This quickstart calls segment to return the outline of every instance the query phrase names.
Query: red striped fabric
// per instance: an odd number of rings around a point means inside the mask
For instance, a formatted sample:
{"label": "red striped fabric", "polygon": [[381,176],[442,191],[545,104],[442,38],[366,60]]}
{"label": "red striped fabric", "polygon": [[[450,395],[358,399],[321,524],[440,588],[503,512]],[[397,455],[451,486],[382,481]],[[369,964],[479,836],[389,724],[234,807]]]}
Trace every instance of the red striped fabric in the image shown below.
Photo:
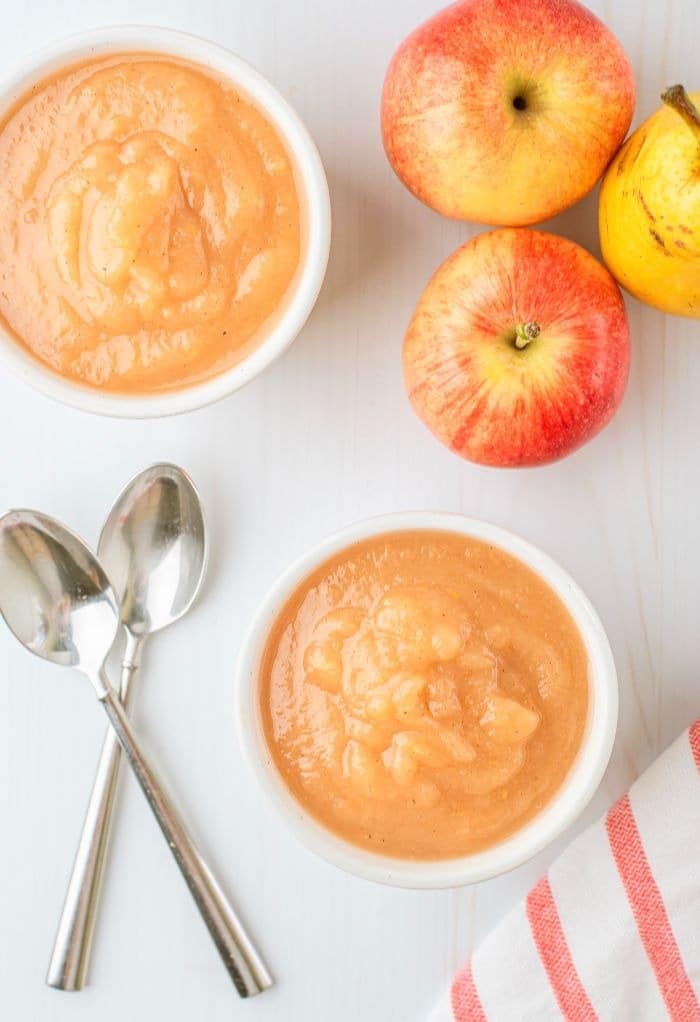
{"label": "red striped fabric", "polygon": [[451,1001],[455,1022],[488,1022],[483,1009],[473,977],[471,961],[457,974],[451,989]]}
{"label": "red striped fabric", "polygon": [[[611,849],[646,953],[655,975],[672,1022],[698,1022],[700,1018],[700,1005],[688,976],[659,890],[648,863],[628,796],[624,796],[609,812],[606,819],[606,828]],[[699,763],[700,728],[693,748],[693,727],[691,731],[691,747]]]}
{"label": "red striped fabric", "polygon": [[[663,1014],[673,1022],[700,1022],[700,989],[693,986],[697,965],[697,946],[693,939],[692,898],[697,892],[696,879],[686,868],[680,868],[677,884],[672,869],[674,858],[687,860],[697,842],[698,779],[688,758],[689,751],[700,773],[700,718],[662,756],[663,765],[651,767],[648,781],[639,783],[598,822],[593,841],[583,836],[565,853],[571,861],[557,876],[574,883],[579,875],[576,865],[593,850],[606,860],[600,879],[601,893],[609,890],[615,914],[607,921],[608,901],[592,898],[590,907],[583,903],[583,937],[570,946],[567,935],[576,924],[575,900],[568,891],[561,914],[546,875],[512,914],[512,923],[505,922],[475,953],[478,990],[471,960],[459,973],[431,1019],[435,1022],[494,1022],[512,1012],[513,1004],[522,1002],[523,1017],[538,1017],[543,1005],[542,981],[547,983],[546,999],[554,998],[566,1022],[597,1022],[595,1002],[604,1016],[614,1002],[618,1018],[631,1019],[645,993],[649,1017]],[[503,986],[503,948],[507,955],[524,952],[529,967],[524,967]],[[591,940],[595,943],[590,950],[596,968],[580,960],[588,986],[586,990],[573,957],[588,954]],[[646,837],[652,861],[664,866],[662,889],[654,876],[642,837]],[[596,883],[597,874],[583,868],[582,899],[587,885]],[[674,908],[673,920],[679,925],[677,938],[661,890]],[[532,954],[537,951],[544,975],[532,967]],[[525,918],[532,944],[522,932]],[[664,802],[661,812],[654,813],[655,802]],[[665,828],[661,840],[652,828]],[[598,945],[595,915],[600,915]],[[674,783],[685,786],[673,792]],[[632,807],[638,808],[639,824]]]}
{"label": "red striped fabric", "polygon": [[691,750],[698,768],[700,771],[700,719],[698,719],[691,727],[689,731],[689,739]]}
{"label": "red striped fabric", "polygon": [[534,942],[553,991],[562,1013],[567,1022],[595,1022],[597,1017],[575,967],[561,923],[548,878],[546,874],[529,893],[526,900],[526,911]]}

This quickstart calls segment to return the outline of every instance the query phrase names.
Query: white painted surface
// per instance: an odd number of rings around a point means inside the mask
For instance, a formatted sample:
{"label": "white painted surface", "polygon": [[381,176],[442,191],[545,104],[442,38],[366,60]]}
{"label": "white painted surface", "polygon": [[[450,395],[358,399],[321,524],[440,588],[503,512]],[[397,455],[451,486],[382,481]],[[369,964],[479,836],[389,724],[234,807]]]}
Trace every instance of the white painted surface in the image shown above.
{"label": "white painted surface", "polygon": [[[134,472],[156,459],[175,459],[192,471],[206,502],[215,553],[205,594],[194,612],[149,650],[135,715],[198,834],[250,923],[279,981],[272,993],[240,1005],[136,786],[126,779],[97,937],[91,987],[80,994],[64,995],[43,987],[44,972],[101,737],[103,721],[86,682],[29,658],[0,631],[0,1016],[13,1022],[249,1020],[253,1022],[419,1022],[473,942],[523,893],[556,853],[556,846],[510,876],[462,891],[434,893],[384,889],[344,875],[302,851],[256,797],[233,742],[232,668],[242,629],[273,576],[318,536],[362,515],[419,507],[463,511],[519,531],[561,561],[590,595],[608,629],[621,676],[621,725],[612,765],[586,820],[603,810],[700,709],[698,599],[700,477],[696,441],[700,424],[700,327],[629,303],[634,345],[632,378],[623,407],[608,431],[580,452],[554,467],[524,472],[485,471],[461,462],[438,445],[411,414],[402,389],[399,365],[402,332],[422,287],[438,263],[472,231],[423,209],[395,180],[381,152],[376,108],[385,64],[402,36],[439,5],[428,0],[240,0],[69,0],[2,3],[0,58],[4,64],[63,33],[117,21],[157,22],[201,33],[231,47],[262,70],[294,103],[318,141],[331,184],[336,229],[328,279],[311,322],[289,354],[246,389],[211,409],[173,420],[142,423],[102,420],[59,407],[5,377],[0,378],[0,506],[30,504],[60,516],[94,542],[113,496]],[[590,0],[626,45],[639,80],[638,121],[655,109],[661,87],[680,79],[696,89],[700,10],[694,0]],[[591,198],[553,224],[596,251],[595,201]]]}

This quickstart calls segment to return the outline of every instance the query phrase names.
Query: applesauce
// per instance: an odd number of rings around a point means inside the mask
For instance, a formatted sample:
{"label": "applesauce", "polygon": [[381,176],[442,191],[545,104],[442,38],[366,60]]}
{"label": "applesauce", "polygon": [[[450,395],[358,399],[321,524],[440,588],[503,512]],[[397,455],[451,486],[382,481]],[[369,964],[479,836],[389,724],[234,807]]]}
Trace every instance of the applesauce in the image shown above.
{"label": "applesauce", "polygon": [[297,800],[325,826],[346,840],[378,853],[411,859],[449,859],[481,850],[511,835],[549,802],[568,773],[582,740],[588,709],[588,657],[578,629],[560,598],[535,572],[505,551],[467,536],[440,531],[414,530],[379,535],[353,545],[318,567],[287,600],[271,630],[261,662],[260,695],[264,734],[278,771]]}
{"label": "applesauce", "polygon": [[256,345],[256,336],[280,306],[300,263],[301,227],[300,206],[291,160],[280,137],[265,115],[223,76],[186,60],[154,53],[114,54],[65,68],[32,88],[0,122],[0,317],[6,330],[38,360],[62,376],[92,387],[115,392],[148,393],[168,391],[201,382],[241,361]]}

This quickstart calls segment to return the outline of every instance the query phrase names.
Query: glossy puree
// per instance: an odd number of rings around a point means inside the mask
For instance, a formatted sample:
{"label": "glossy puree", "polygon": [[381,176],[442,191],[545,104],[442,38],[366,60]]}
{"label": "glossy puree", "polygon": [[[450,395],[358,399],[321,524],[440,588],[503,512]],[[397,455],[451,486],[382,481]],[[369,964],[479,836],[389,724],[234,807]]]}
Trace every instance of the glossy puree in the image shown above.
{"label": "glossy puree", "polygon": [[42,362],[61,375],[90,386],[118,392],[157,392],[180,388],[206,379],[239,362],[256,344],[256,334],[277,310],[296,272],[300,257],[300,207],[291,163],[283,143],[265,115],[219,74],[183,60],[159,54],[120,54],[66,68],[33,88],[0,124],[0,314],[11,334]]}
{"label": "glossy puree", "polygon": [[381,535],[353,545],[321,566],[297,588],[282,610],[270,634],[261,666],[261,706],[266,738],[280,774],[297,799],[327,827],[349,841],[384,854],[417,859],[454,857],[486,848],[517,830],[550,800],[563,781],[581,744],[588,706],[588,660],[580,634],[562,601],[538,575],[506,552],[468,537],[444,532],[412,531]]}

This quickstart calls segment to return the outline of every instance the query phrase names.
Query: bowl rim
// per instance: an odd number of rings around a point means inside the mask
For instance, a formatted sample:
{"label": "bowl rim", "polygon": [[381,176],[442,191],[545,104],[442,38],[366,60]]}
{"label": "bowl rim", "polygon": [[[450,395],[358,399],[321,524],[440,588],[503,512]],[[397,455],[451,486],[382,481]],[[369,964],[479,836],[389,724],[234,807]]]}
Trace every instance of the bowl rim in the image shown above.
{"label": "bowl rim", "polygon": [[[536,855],[571,825],[588,804],[602,780],[610,758],[616,734],[619,702],[617,673],[609,641],[599,617],[585,594],[561,566],[537,547],[507,529],[453,512],[416,511],[387,514],[357,521],[329,535],[298,558],[279,575],[262,600],[243,639],[235,671],[235,709],[238,737],[245,760],[261,791],[299,841],[318,856],[351,874],[387,885],[417,889],[451,888],[479,882],[512,870]],[[293,795],[278,772],[264,737],[258,695],[260,661],[269,631],[287,597],[314,569],[338,552],[369,537],[410,530],[440,530],[473,537],[503,549],[529,566],[559,595],[579,629],[589,657],[589,701],[588,716],[582,744],[564,782],[550,802],[520,830],[491,848],[464,857],[440,860],[407,860],[371,852],[340,838],[312,816]]]}
{"label": "bowl rim", "polygon": [[279,133],[294,163],[295,177],[306,212],[306,236],[300,268],[285,297],[285,307],[255,348],[239,363],[200,383],[163,393],[129,395],[92,388],[61,377],[32,356],[0,325],[0,365],[43,394],[69,406],[102,415],[126,418],[152,418],[189,412],[222,399],[252,380],[288,348],[301,331],[314,306],[325,277],[330,250],[331,230],[331,208],[327,180],[319,152],[306,126],[288,101],[260,72],[226,47],[191,33],[156,25],[120,24],[86,30],[61,38],[26,56],[0,78],[0,118],[36,82],[71,63],[112,52],[155,52],[187,59],[218,72],[260,107]]}

